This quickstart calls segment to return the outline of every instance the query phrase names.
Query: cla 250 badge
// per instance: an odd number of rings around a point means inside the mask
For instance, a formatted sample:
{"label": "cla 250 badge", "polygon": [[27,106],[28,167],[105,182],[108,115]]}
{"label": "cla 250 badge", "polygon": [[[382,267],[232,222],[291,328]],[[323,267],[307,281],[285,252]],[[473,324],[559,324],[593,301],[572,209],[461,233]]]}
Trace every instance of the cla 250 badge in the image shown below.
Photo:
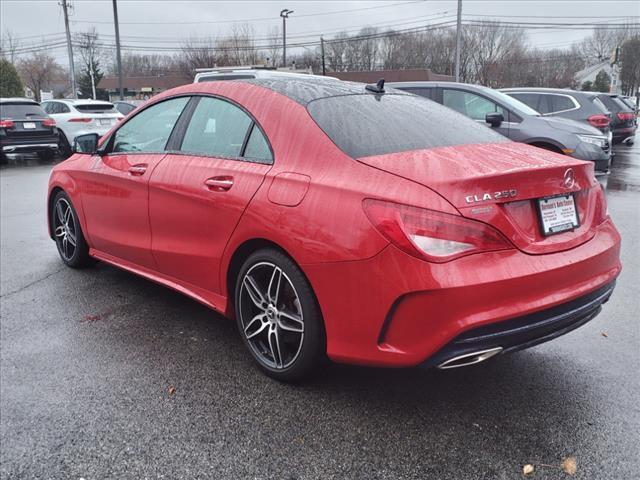
{"label": "cla 250 badge", "polygon": [[465,199],[467,203],[473,203],[492,200],[504,199],[516,197],[518,191],[514,189],[509,189],[511,190],[507,190],[490,193],[486,193],[466,196]]}

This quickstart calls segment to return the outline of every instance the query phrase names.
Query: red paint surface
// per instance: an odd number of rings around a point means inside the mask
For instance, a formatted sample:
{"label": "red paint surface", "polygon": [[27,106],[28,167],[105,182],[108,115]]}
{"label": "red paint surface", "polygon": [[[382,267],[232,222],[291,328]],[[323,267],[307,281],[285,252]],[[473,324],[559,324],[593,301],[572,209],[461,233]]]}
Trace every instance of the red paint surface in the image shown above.
{"label": "red paint surface", "polygon": [[[214,94],[231,99],[246,108],[260,124],[272,146],[275,164],[269,165],[182,154],[75,156],[53,168],[49,192],[58,187],[69,193],[94,256],[177,290],[231,317],[233,300],[228,297],[227,272],[234,252],[247,241],[262,239],[278,245],[298,263],[311,283],[325,319],[328,355],[335,360],[366,364],[401,366],[421,363],[459,333],[471,327],[515,317],[563,303],[594,290],[616,277],[620,270],[619,252],[620,238],[610,219],[605,219],[603,199],[590,164],[520,144],[471,145],[410,152],[353,160],[340,151],[313,121],[303,106],[268,89],[240,82],[213,82],[183,86],[155,97],[146,107],[170,95],[194,93]],[[400,251],[378,232],[363,211],[363,199],[378,199],[466,217],[491,225],[511,243],[508,250],[473,254],[444,263],[431,263]],[[543,238],[534,207],[536,197],[573,192],[582,226],[574,231]],[[465,196],[516,188],[516,197],[468,204]],[[225,191],[208,189],[205,181],[215,177],[232,178],[233,186]],[[561,185],[566,168],[574,168],[576,184],[568,189]],[[140,163],[148,165],[143,175],[131,175],[129,168]],[[380,338],[382,325],[395,304],[384,338]]]}

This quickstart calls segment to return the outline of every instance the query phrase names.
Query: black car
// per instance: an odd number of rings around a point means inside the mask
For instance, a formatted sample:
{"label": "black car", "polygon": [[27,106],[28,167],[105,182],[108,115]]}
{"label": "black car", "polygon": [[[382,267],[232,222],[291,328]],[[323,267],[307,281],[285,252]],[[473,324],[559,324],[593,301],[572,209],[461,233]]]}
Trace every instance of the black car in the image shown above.
{"label": "black car", "polygon": [[597,96],[612,114],[612,118],[610,126],[612,131],[613,144],[625,143],[630,145],[633,144],[637,127],[637,123],[635,111],[617,94],[602,93]]}
{"label": "black car", "polygon": [[7,154],[26,153],[36,153],[43,159],[50,158],[58,150],[59,142],[59,134],[54,120],[47,115],[37,102],[23,98],[0,98],[0,150],[1,154],[0,161],[6,164]]}

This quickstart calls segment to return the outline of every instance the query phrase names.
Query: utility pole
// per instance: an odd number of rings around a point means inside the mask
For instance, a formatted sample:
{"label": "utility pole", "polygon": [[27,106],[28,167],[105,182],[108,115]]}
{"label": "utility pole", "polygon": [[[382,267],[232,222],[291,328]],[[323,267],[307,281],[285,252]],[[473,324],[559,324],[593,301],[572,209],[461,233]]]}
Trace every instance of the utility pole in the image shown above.
{"label": "utility pole", "polygon": [[96,99],[96,89],[95,84],[94,69],[93,65],[92,52],[89,52],[90,54],[89,60],[90,66],[89,65],[90,76],[92,88],[92,97],[95,101]]}
{"label": "utility pole", "polygon": [[117,0],[112,0],[113,5],[114,21],[115,29],[116,51],[117,62],[118,76],[118,84],[119,94],[120,100],[124,100],[123,85],[123,77],[121,57],[119,26],[117,6]]}
{"label": "utility pole", "polygon": [[60,4],[63,9],[64,18],[66,33],[67,46],[69,59],[70,79],[72,91],[72,95],[74,99],[77,99],[77,90],[75,74],[75,70],[72,45],[71,40],[70,28],[69,27],[68,10],[71,6],[68,4],[68,0],[61,0]]}
{"label": "utility pole", "polygon": [[462,0],[458,0],[457,20],[456,35],[456,49],[455,56],[456,54],[455,63],[455,81],[458,82],[460,81],[460,60],[461,38],[461,32]]}
{"label": "utility pole", "polygon": [[321,44],[321,50],[322,70],[322,75],[325,76],[326,76],[325,56],[324,40],[322,35],[320,38]]}
{"label": "utility pole", "polygon": [[287,9],[283,9],[280,13],[280,16],[282,17],[283,27],[282,26],[283,33],[282,31],[283,39],[283,67],[287,67],[286,54],[286,20],[293,11]]}

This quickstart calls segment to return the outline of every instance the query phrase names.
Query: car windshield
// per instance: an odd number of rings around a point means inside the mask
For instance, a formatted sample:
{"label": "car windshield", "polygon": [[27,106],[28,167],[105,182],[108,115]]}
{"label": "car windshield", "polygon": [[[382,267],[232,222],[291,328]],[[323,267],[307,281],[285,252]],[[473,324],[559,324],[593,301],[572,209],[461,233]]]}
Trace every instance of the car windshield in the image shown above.
{"label": "car windshield", "polygon": [[0,103],[0,118],[5,119],[34,118],[47,118],[48,116],[39,105],[30,103]]}
{"label": "car windshield", "polygon": [[354,158],[406,151],[467,144],[483,144],[509,141],[508,139],[493,131],[486,125],[480,124],[448,108],[419,96],[400,94],[355,94],[323,98],[310,102],[307,108],[312,117],[320,127],[342,151]]}
{"label": "car windshield", "polygon": [[505,105],[506,107],[517,111],[526,115],[535,116],[542,116],[539,112],[530,107],[524,103],[511,96],[499,91],[495,90],[490,90],[494,100],[498,101]]}

